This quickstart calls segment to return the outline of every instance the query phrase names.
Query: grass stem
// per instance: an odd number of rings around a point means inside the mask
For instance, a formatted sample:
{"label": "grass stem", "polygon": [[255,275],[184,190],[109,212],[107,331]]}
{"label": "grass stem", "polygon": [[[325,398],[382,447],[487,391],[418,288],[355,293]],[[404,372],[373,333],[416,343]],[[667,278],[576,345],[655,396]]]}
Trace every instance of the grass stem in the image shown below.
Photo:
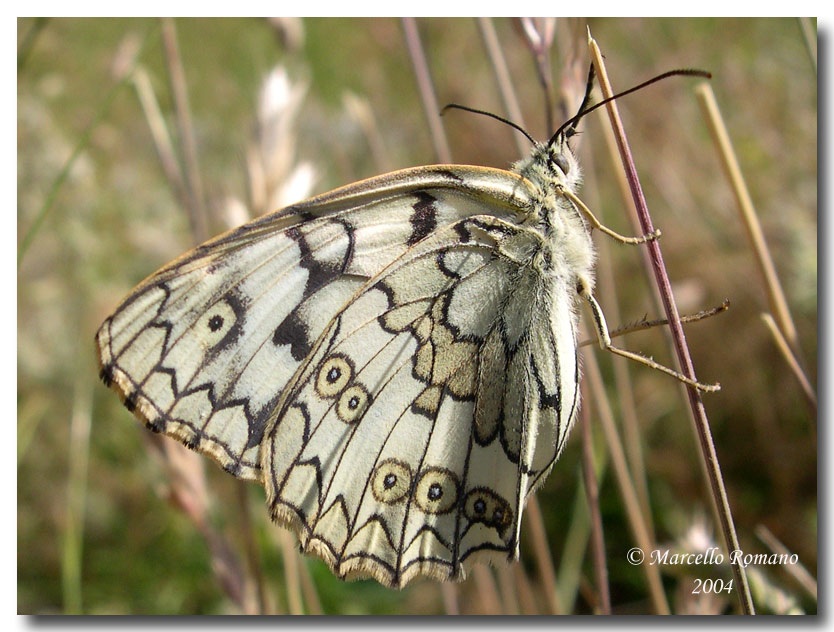
{"label": "grass stem", "polygon": [[402,18],[402,22],[407,48],[412,62],[423,107],[436,155],[441,163],[448,164],[452,162],[452,153],[439,116],[440,108],[437,101],[424,50],[422,46],[415,18]]}
{"label": "grass stem", "polygon": [[[691,387],[686,389],[696,428],[714,500],[717,507],[727,551],[734,551],[740,548],[708,420],[701,396],[697,389]],[[672,334],[675,349],[683,374],[692,380],[696,379],[693,365],[680,320],[658,241],[647,242],[646,246],[652,261],[652,267]],[[626,171],[643,233],[648,234],[655,230],[650,216],[615,102],[611,101],[606,106],[614,130],[624,167]],[[737,563],[731,564],[737,580],[739,598],[742,612],[749,615],[755,612],[744,568]],[[604,96],[608,98],[614,93],[608,80],[601,52],[589,32],[589,45]]]}

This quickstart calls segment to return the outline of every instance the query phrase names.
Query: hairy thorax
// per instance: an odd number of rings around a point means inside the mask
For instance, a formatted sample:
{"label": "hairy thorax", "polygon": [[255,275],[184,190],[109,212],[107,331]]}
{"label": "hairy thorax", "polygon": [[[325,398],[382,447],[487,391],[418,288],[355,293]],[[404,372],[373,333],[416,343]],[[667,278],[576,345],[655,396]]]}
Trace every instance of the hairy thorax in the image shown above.
{"label": "hairy thorax", "polygon": [[535,192],[527,222],[531,229],[541,235],[540,252],[533,263],[542,271],[572,285],[579,280],[584,281],[589,287],[593,287],[593,272],[595,253],[589,230],[579,211],[561,191],[576,192],[581,184],[581,169],[566,141],[552,145],[535,145],[530,156],[515,165],[515,169],[532,184]]}

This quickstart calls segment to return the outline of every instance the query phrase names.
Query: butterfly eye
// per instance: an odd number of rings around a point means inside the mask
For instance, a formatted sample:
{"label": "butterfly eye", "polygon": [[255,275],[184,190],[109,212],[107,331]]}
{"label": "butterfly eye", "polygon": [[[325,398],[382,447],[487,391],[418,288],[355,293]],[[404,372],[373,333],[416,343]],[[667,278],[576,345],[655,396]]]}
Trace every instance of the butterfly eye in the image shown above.
{"label": "butterfly eye", "polygon": [[552,157],[551,161],[556,164],[563,173],[563,174],[567,175],[570,170],[570,166],[564,154],[557,154]]}

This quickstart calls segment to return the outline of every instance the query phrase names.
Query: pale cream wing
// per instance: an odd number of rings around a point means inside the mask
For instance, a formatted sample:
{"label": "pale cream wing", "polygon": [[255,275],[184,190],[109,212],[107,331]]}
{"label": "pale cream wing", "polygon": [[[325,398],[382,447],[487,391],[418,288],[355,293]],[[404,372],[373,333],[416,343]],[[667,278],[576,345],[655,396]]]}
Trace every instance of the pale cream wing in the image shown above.
{"label": "pale cream wing", "polygon": [[226,469],[241,478],[261,479],[259,450],[266,423],[285,388],[331,320],[368,280],[437,228],[482,211],[482,200],[488,199],[495,215],[515,216],[526,198],[526,181],[507,172],[477,168],[436,166],[397,172],[352,185],[261,218],[210,241],[174,261],[141,283],[104,323],[96,334],[102,378],[118,392],[130,409],[153,430],[173,436],[191,448],[211,455]]}
{"label": "pale cream wing", "polygon": [[[532,264],[540,244],[537,233],[486,215],[467,219],[435,231],[374,278],[332,321],[282,399],[267,432],[263,454],[266,488],[272,517],[298,531],[303,549],[320,555],[340,577],[372,576],[387,586],[400,587],[416,576],[460,579],[472,562],[502,560],[516,555],[520,517],[527,491],[549,469],[563,442],[575,408],[575,353],[565,375],[550,356],[564,351],[551,326],[550,283]],[[572,313],[569,309],[559,327],[572,327]]]}

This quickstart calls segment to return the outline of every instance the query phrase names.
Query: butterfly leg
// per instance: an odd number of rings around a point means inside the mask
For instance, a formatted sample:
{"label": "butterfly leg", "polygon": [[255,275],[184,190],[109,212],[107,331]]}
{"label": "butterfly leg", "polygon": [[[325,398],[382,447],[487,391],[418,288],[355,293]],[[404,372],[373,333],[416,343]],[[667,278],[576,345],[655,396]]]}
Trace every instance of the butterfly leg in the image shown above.
{"label": "butterfly leg", "polygon": [[586,282],[581,280],[578,285],[577,290],[579,294],[589,305],[593,316],[594,324],[599,344],[601,348],[615,354],[641,363],[667,374],[688,385],[705,392],[713,392],[721,389],[719,384],[705,384],[691,379],[679,372],[662,365],[643,355],[617,347],[612,344],[606,321],[601,308],[591,292]]}
{"label": "butterfly leg", "polygon": [[601,223],[587,206],[582,202],[580,198],[570,191],[565,188],[560,188],[560,193],[570,201],[591,223],[592,227],[597,229],[619,242],[629,244],[641,244],[646,242],[655,240],[661,236],[661,232],[658,228],[652,233],[637,237],[629,237],[621,235]]}

